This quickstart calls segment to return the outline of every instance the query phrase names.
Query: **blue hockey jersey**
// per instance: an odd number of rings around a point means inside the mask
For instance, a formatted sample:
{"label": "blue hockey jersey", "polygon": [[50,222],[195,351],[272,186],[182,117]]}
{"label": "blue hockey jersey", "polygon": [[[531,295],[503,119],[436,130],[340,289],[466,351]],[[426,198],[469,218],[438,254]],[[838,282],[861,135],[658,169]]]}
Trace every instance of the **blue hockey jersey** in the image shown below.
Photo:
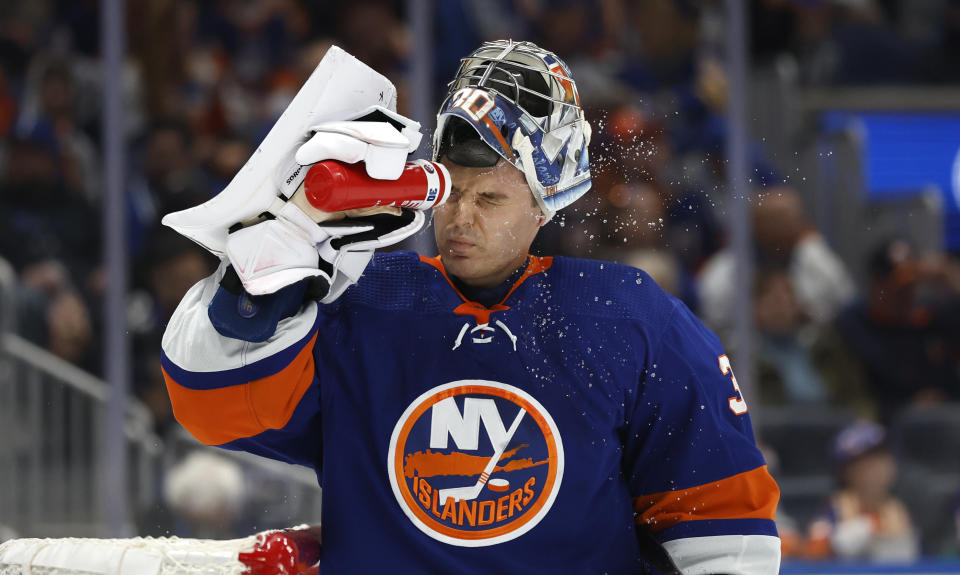
{"label": "blue hockey jersey", "polygon": [[500,304],[488,307],[466,300],[447,277],[441,260],[408,253],[377,255],[358,284],[331,305],[308,304],[281,322],[271,338],[257,344],[221,336],[206,314],[223,270],[192,288],[171,319],[163,340],[163,367],[176,418],[201,442],[313,467],[323,488],[323,573],[639,573],[643,566],[635,530],[644,528],[660,541],[683,572],[745,574],[777,573],[780,543],[773,522],[779,491],[755,445],[746,405],[719,341],[679,301],[662,291],[648,275],[634,268],[580,259],[530,257],[526,270]]}

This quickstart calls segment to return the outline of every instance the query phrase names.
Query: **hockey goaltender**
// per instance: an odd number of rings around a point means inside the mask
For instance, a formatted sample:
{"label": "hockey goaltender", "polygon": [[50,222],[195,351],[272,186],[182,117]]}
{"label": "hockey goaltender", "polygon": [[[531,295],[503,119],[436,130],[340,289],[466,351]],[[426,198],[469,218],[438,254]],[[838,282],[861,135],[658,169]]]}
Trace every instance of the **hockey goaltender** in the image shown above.
{"label": "hockey goaltender", "polygon": [[[639,269],[595,261],[527,255],[540,227],[590,189],[589,132],[571,72],[557,56],[528,42],[488,42],[464,59],[438,115],[433,155],[453,180],[448,199],[432,211],[439,256],[407,252],[373,253],[420,230],[425,212],[406,208],[353,213],[318,223],[289,199],[309,166],[325,160],[361,163],[372,178],[396,179],[420,138],[417,123],[396,113],[394,87],[339,49],[327,56],[250,162],[221,195],[202,206],[166,217],[165,222],[222,257],[218,271],[189,290],[167,327],[163,342],[163,369],[176,417],[199,441],[314,468],[324,491],[322,573],[598,573],[771,574],[779,570],[780,544],[773,521],[779,492],[755,443],[745,400],[720,342],[687,309]],[[298,140],[284,135],[288,129],[300,137],[296,122],[311,121],[309,135]],[[322,95],[313,109],[303,91]]]}

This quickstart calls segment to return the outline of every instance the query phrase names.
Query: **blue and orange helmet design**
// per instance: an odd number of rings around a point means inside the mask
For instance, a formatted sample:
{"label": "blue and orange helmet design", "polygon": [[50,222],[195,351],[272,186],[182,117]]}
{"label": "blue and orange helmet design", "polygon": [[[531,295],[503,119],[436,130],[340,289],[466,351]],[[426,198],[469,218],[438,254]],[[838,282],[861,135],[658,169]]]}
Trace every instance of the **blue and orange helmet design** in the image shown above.
{"label": "blue and orange helmet design", "polygon": [[531,43],[502,40],[486,43],[464,59],[439,111],[434,139],[434,159],[439,160],[444,151],[445,136],[453,118],[458,118],[474,129],[483,142],[503,158],[522,171],[539,205],[548,216],[569,205],[589,190],[591,183],[588,149],[591,131],[584,117],[575,83],[567,65],[553,54]]}

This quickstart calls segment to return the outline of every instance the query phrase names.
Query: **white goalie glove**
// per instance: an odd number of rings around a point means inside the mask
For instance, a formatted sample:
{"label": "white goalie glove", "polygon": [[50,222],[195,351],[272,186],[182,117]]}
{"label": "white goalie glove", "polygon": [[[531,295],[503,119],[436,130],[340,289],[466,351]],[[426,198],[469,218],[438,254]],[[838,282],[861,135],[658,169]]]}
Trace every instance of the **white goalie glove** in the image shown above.
{"label": "white goalie glove", "polygon": [[421,138],[419,124],[396,113],[396,89],[389,80],[333,45],[240,172],[220,194],[201,205],[165,216],[162,222],[233,265],[246,290],[253,295],[269,294],[306,278],[321,278],[329,282],[324,301],[331,301],[359,277],[376,248],[394,244],[416,232],[424,224],[423,214],[397,210],[372,216],[369,212],[330,214],[313,210],[298,200],[304,195],[298,192],[311,165],[328,159],[348,163],[363,162],[368,175],[376,179],[397,179],[403,171],[407,155],[418,147]]}
{"label": "white goalie glove", "polygon": [[[278,202],[270,212],[275,217],[235,231],[226,238],[226,254],[246,291],[252,295],[269,294],[307,278],[318,278],[328,285],[321,302],[330,303],[357,281],[376,250],[402,241],[422,228],[425,218],[422,212],[395,208],[385,211],[357,210],[317,223],[292,201]],[[352,121],[331,122],[312,127],[316,133],[293,154],[292,161],[285,163],[279,172],[284,197],[292,197],[303,181],[310,165],[324,160],[335,160],[348,163],[364,162],[367,174],[376,179],[396,179],[403,172],[407,155],[419,145],[418,125],[394,113],[381,109],[374,113],[388,114],[391,120],[403,126],[403,131],[388,122]]]}

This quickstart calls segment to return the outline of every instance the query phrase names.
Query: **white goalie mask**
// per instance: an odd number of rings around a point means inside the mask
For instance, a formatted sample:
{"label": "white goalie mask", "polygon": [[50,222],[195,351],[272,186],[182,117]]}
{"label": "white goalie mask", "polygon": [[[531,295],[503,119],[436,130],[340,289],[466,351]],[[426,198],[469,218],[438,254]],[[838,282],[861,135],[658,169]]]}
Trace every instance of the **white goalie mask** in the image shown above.
{"label": "white goalie mask", "polygon": [[[434,138],[434,160],[446,155],[453,162],[477,167],[493,165],[501,157],[523,172],[538,204],[548,217],[573,202],[589,190],[591,183],[588,152],[591,130],[583,114],[575,84],[569,69],[557,56],[531,43],[502,40],[486,43],[464,59],[439,110]],[[486,145],[466,156],[455,157],[458,144],[478,138]]]}

